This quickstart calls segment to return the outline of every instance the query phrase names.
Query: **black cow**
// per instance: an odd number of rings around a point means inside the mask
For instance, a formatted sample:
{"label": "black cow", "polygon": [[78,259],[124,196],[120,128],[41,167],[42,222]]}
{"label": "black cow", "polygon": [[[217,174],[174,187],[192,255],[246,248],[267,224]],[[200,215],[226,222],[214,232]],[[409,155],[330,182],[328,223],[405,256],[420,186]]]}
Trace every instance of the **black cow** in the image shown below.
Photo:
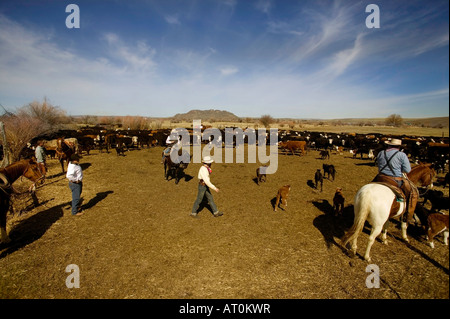
{"label": "black cow", "polygon": [[315,188],[318,189],[318,185],[320,182],[321,190],[322,193],[323,189],[323,176],[320,169],[317,169],[316,173],[315,174]]}
{"label": "black cow", "polygon": [[332,178],[334,182],[336,171],[334,165],[330,164],[323,164],[324,176],[327,174],[327,178],[330,179],[330,175]]}

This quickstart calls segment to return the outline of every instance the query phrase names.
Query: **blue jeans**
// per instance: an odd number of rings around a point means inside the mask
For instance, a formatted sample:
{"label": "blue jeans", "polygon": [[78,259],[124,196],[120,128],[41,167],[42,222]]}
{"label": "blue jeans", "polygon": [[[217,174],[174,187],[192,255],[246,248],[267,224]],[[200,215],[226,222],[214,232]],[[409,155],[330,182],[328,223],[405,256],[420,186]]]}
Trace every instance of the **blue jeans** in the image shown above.
{"label": "blue jeans", "polygon": [[78,210],[79,202],[80,204],[80,199],[82,191],[82,182],[78,183],[69,182],[69,188],[71,189],[72,193],[72,209],[71,211],[72,215],[73,215],[77,214]]}
{"label": "blue jeans", "polygon": [[219,212],[218,211],[212,195],[210,191],[209,187],[199,184],[198,189],[198,194],[195,202],[194,203],[192,210],[192,214],[197,214],[197,210],[198,210],[203,199],[206,196],[209,205],[212,210],[213,213]]}

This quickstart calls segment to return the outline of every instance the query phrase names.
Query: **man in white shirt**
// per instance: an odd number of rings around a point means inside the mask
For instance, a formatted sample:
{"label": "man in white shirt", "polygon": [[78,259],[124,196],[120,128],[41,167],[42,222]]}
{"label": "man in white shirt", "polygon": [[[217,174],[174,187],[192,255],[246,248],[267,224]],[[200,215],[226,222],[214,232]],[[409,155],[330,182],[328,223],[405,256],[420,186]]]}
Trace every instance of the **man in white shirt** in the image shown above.
{"label": "man in white shirt", "polygon": [[66,175],[66,177],[69,181],[69,187],[72,192],[72,209],[71,211],[72,215],[79,216],[83,214],[78,206],[79,206],[83,183],[82,184],[83,177],[83,173],[80,165],[79,164],[80,157],[76,154],[73,154],[70,159]]}
{"label": "man in white shirt", "polygon": [[211,164],[215,161],[209,156],[205,156],[203,159],[203,165],[200,167],[198,175],[199,182],[198,189],[198,194],[193,206],[190,216],[197,217],[197,211],[199,208],[200,204],[205,196],[207,197],[208,203],[212,210],[215,217],[223,216],[223,213],[218,210],[211,193],[210,188],[219,193],[219,189],[211,183],[209,175],[210,175],[212,171],[211,168]]}

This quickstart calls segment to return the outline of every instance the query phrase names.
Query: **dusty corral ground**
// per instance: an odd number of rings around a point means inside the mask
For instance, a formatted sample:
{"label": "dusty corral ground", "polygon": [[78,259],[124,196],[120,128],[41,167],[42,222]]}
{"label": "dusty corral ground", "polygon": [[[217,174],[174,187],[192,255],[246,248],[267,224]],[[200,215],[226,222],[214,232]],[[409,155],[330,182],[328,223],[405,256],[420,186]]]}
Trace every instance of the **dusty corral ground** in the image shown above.
{"label": "dusty corral ground", "polygon": [[[348,153],[342,155],[332,154],[330,160],[320,160],[318,151],[311,151],[305,156],[280,155],[277,174],[267,176],[267,181],[259,186],[254,181],[257,164],[213,164],[212,182],[220,188],[220,193],[214,193],[215,202],[225,215],[215,218],[206,207],[199,214],[198,220],[189,216],[197,191],[197,174],[200,164],[191,164],[179,184],[164,180],[160,146],[151,149],[133,150],[120,157],[114,152],[107,154],[94,151],[81,160],[84,171],[83,205],[84,215],[76,217],[70,215],[70,192],[65,178],[55,160],[49,160],[49,179],[37,192],[41,205],[19,215],[19,211],[32,202],[27,195],[16,196],[16,215],[9,215],[8,228],[13,243],[0,245],[0,298],[256,298],[298,299],[305,298],[449,298],[449,251],[439,235],[433,250],[426,244],[423,230],[413,225],[409,227],[410,244],[402,241],[398,223],[392,222],[388,237],[390,242],[387,247],[377,240],[372,249],[372,263],[380,267],[380,288],[366,288],[367,263],[361,259],[368,237],[368,227],[359,239],[358,257],[350,258],[332,239],[341,236],[353,221],[353,197],[358,189],[374,177],[377,170],[370,160],[352,159]],[[333,163],[337,169],[336,181],[324,180],[323,193],[313,188],[314,173],[324,163]],[[287,209],[274,212],[272,204],[278,188],[286,184],[292,185]],[[332,201],[336,187],[342,187],[346,199],[344,216],[333,217]],[[65,271],[69,264],[78,265],[80,273],[80,288],[67,289],[66,278],[71,274]],[[26,190],[30,182],[19,180],[15,185],[20,192]]]}

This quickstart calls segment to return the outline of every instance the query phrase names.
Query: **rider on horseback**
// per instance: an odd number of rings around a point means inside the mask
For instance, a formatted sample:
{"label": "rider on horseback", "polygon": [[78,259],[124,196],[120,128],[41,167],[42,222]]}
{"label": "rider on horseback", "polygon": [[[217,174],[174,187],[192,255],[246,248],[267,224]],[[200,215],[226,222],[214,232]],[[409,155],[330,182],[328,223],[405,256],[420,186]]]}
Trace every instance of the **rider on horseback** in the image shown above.
{"label": "rider on horseback", "polygon": [[169,156],[171,152],[173,147],[179,142],[179,140],[171,135],[167,137],[166,142],[167,147],[166,148],[163,152],[162,156],[162,160],[161,163],[164,163],[165,158]]}
{"label": "rider on horseback", "polygon": [[406,176],[411,170],[410,162],[406,154],[399,150],[403,142],[399,139],[393,139],[390,141],[386,141],[387,148],[379,153],[376,159],[379,173],[374,179],[373,182],[379,182],[386,183],[401,189],[404,195],[404,198],[407,202],[405,215],[407,219],[411,218],[413,216],[409,212],[413,213],[417,202],[418,196],[415,190],[415,188]]}

